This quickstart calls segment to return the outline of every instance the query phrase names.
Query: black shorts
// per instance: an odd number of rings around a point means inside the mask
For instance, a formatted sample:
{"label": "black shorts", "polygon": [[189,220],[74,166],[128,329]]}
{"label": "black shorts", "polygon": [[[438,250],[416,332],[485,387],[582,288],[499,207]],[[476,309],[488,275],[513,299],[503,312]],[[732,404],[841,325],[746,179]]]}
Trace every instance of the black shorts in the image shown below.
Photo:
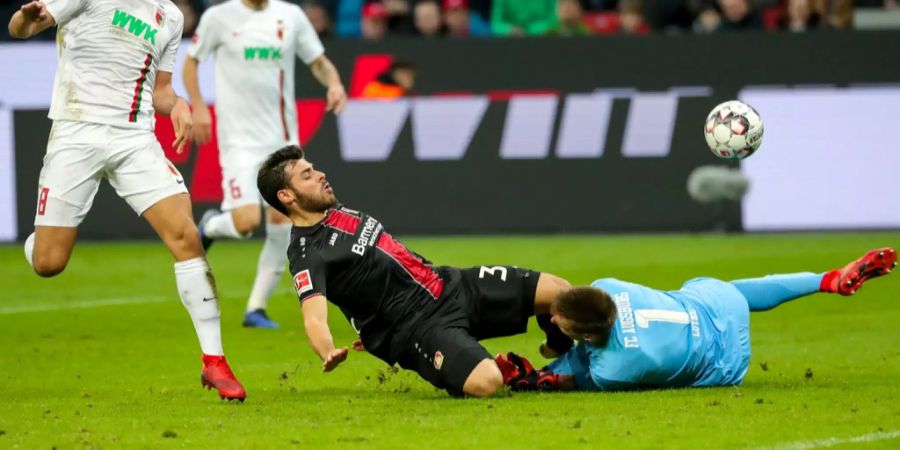
{"label": "black shorts", "polygon": [[437,269],[445,281],[445,290],[440,299],[441,305],[429,316],[411,324],[408,336],[398,354],[397,361],[403,368],[414,371],[438,388],[445,389],[453,395],[462,395],[465,382],[469,375],[482,360],[492,357],[478,341],[483,339],[525,333],[530,315],[534,315],[534,299],[540,273],[511,266],[478,266],[473,268],[461,269],[443,267]]}

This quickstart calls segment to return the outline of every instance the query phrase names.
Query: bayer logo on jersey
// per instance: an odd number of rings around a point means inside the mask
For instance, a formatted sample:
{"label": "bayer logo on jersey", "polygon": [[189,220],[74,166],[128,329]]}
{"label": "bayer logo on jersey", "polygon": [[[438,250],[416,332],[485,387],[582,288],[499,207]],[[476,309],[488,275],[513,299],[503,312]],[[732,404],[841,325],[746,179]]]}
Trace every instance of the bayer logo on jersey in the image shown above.
{"label": "bayer logo on jersey", "polygon": [[763,123],[758,113],[754,108],[747,104],[736,100],[732,100],[717,105],[707,117],[704,129],[705,138],[712,152],[717,156],[724,159],[743,159],[753,154],[760,146],[763,135]]}

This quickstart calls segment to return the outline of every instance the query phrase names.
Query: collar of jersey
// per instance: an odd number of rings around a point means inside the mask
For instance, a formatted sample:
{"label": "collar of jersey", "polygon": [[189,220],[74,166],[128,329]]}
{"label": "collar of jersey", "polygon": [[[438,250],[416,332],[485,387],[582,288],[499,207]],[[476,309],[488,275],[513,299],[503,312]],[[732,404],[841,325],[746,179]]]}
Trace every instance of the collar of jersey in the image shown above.
{"label": "collar of jersey", "polygon": [[312,225],[303,227],[294,225],[291,232],[304,235],[314,234],[313,233],[323,226],[324,222],[328,217],[335,209],[333,208],[328,210],[321,220],[316,223]]}

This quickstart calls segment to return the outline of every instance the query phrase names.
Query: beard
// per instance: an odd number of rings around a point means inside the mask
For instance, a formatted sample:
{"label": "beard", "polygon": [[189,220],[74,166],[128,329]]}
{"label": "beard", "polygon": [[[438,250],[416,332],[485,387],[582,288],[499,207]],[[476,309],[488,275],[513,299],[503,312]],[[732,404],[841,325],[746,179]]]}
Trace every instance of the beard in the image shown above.
{"label": "beard", "polygon": [[314,196],[309,196],[301,195],[296,189],[291,189],[298,200],[299,206],[305,211],[316,213],[324,212],[333,207],[337,204],[337,198],[333,193],[321,192]]}

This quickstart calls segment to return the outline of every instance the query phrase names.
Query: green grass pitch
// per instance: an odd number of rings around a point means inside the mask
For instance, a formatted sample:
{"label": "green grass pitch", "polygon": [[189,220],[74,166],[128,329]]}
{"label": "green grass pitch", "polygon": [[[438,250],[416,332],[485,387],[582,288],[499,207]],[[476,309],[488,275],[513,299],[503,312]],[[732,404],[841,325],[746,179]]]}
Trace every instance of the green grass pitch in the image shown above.
{"label": "green grass pitch", "polygon": [[[753,360],[745,383],[739,387],[600,394],[507,393],[487,399],[452,399],[409,372],[391,373],[383,363],[364,353],[355,353],[334,372],[325,374],[306,343],[299,307],[287,277],[270,303],[270,315],[283,325],[280,331],[243,329],[240,323],[261,242],[217,243],[210,256],[222,299],[223,336],[229,361],[249,392],[246,404],[226,403],[199,386],[199,349],[190,320],[177,298],[170,256],[160,244],[80,244],[65,274],[44,281],[31,273],[18,246],[0,246],[0,448],[304,448],[427,449],[774,448],[900,448],[900,274],[872,281],[853,298],[819,295],[792,302],[773,311],[751,315]],[[463,238],[404,238],[413,249],[444,265],[512,264],[554,273],[581,285],[607,275],[662,288],[676,288],[685,280],[701,274],[725,279],[837,267],[874,247],[900,244],[898,233],[846,233],[842,234]],[[514,350],[542,363],[536,348],[542,336],[534,325],[526,335],[484,342],[491,352]],[[329,318],[337,345],[349,345],[353,337],[351,328],[334,308]]]}

